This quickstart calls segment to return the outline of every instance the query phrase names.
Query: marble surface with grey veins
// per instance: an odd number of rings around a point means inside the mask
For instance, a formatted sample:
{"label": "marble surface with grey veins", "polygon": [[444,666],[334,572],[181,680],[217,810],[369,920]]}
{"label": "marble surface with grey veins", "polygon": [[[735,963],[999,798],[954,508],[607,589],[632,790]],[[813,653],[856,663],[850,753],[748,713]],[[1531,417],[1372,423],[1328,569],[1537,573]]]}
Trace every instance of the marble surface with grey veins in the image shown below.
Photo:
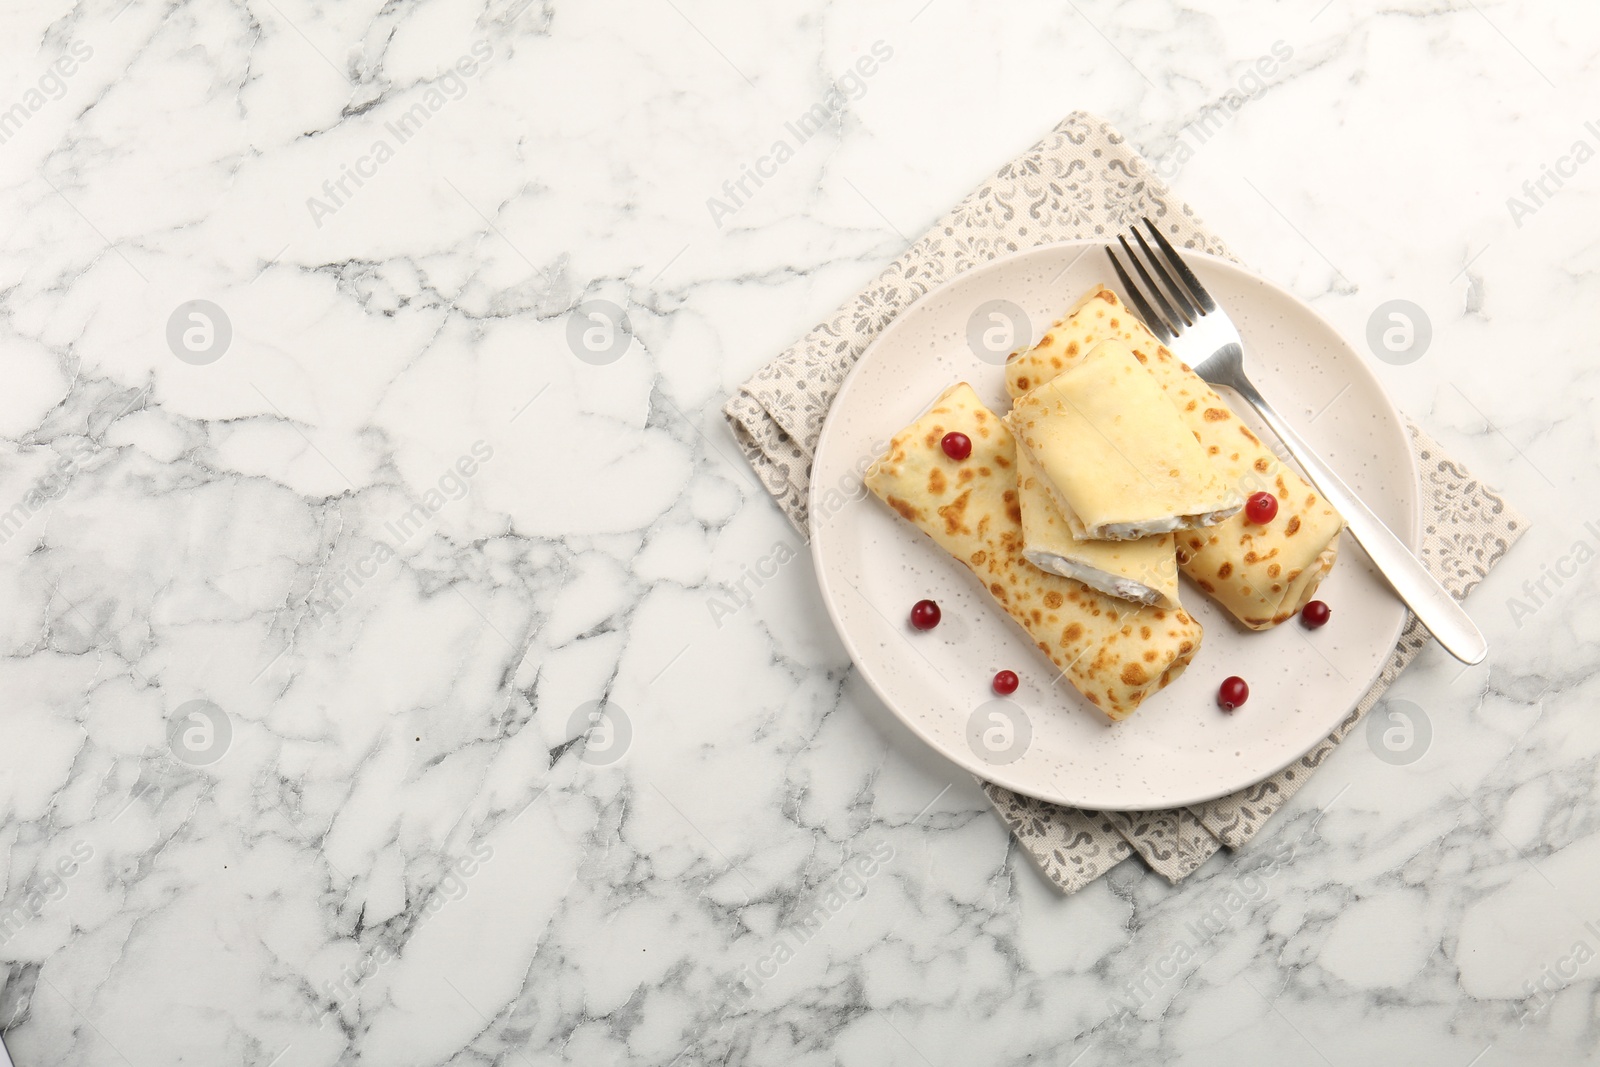
{"label": "marble surface with grey veins", "polygon": [[[13,6],[0,16],[0,352],[0,693],[0,1023],[19,1064],[902,1064],[1581,1063],[1600,1043],[1600,715],[1600,477],[1594,315],[1600,293],[1600,18],[1581,4],[1319,0],[978,5],[972,0],[746,5],[707,0],[355,2],[90,0]],[[1019,855],[972,780],[920,747],[857,679],[820,605],[807,553],[738,457],[718,410],[739,382],[870,279],[950,204],[1078,107],[1115,121],[1248,264],[1299,294],[1366,350],[1367,320],[1387,300],[1413,301],[1432,324],[1426,349],[1371,360],[1400,407],[1530,516],[1535,527],[1469,602],[1494,647],[1488,664],[1467,670],[1430,648],[1392,691],[1426,716],[1432,737],[1405,763],[1354,737],[1242,856],[1220,856],[1175,889],[1131,861],[1074,897],[1059,897]]]}

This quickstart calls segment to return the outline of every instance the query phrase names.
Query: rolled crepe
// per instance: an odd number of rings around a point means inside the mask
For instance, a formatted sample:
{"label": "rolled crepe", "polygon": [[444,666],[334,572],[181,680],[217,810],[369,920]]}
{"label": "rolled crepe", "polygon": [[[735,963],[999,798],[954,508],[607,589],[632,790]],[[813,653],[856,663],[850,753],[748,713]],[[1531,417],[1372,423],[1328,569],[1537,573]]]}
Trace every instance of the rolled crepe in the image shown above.
{"label": "rolled crepe", "polygon": [[1075,536],[1024,448],[1016,451],[1025,560],[1041,569],[1075,579],[1100,592],[1123,599],[1170,609],[1179,609],[1176,535],[1170,533],[1129,541],[1090,540]]}
{"label": "rolled crepe", "polygon": [[[864,482],[873,493],[967,566],[1084,697],[1114,721],[1128,717],[1146,697],[1170,684],[1188,664],[1201,643],[1202,627],[1184,611],[1137,605],[1108,596],[1072,579],[1042,571],[1025,562],[1016,470],[1017,444],[999,416],[985,408],[969,385],[962,382],[945,391],[926,414],[894,437],[887,452],[869,468]],[[950,431],[965,433],[972,441],[972,452],[964,462],[951,459],[941,449],[941,438]]]}
{"label": "rolled crepe", "polygon": [[1220,472],[1246,497],[1260,490],[1274,493],[1280,506],[1274,521],[1264,525],[1250,523],[1242,512],[1206,530],[1180,534],[1178,544],[1179,567],[1202,589],[1250,629],[1267,629],[1292,617],[1310,600],[1336,560],[1342,518],[1298,473],[1283,463],[1241,422],[1214,390],[1169,350],[1105,287],[1096,287],[1046,333],[1037,346],[1007,364],[1007,385],[1015,398],[1051,380],[1109,337],[1124,340],[1166,393]]}
{"label": "rolled crepe", "polygon": [[1046,478],[1073,533],[1083,539],[1127,540],[1213,525],[1242,509],[1244,498],[1219,474],[1167,395],[1125,342],[1108,338],[1044,383],[1017,398],[1006,422]]}

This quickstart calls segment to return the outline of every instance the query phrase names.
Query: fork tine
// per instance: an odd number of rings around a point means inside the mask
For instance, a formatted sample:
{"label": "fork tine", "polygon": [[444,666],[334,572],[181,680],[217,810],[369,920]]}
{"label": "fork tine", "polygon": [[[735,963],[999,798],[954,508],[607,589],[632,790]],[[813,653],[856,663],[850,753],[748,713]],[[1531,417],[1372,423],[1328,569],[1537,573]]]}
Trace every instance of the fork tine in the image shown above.
{"label": "fork tine", "polygon": [[1161,259],[1152,249],[1138,229],[1134,229],[1133,234],[1150,265],[1163,281],[1179,307],[1185,313],[1190,325],[1203,314],[1191,301],[1183,289],[1171,276],[1163,265]]}
{"label": "fork tine", "polygon": [[1179,255],[1176,250],[1149,218],[1145,217],[1143,221],[1153,237],[1161,247],[1167,258],[1189,289],[1196,303],[1207,313],[1215,310],[1216,304],[1194,273]]}
{"label": "fork tine", "polygon": [[1140,258],[1133,250],[1124,236],[1119,235],[1118,240],[1129,259],[1166,317],[1175,334],[1181,331],[1184,327],[1193,325],[1193,319],[1181,310],[1176,310],[1167,300],[1159,284],[1153,279]]}
{"label": "fork tine", "polygon": [[1105,250],[1119,278],[1130,301],[1134,304],[1135,311],[1164,344],[1173,340],[1174,335],[1164,320],[1157,316],[1145,300],[1139,289],[1133,282],[1113,252],[1112,248],[1108,245]]}

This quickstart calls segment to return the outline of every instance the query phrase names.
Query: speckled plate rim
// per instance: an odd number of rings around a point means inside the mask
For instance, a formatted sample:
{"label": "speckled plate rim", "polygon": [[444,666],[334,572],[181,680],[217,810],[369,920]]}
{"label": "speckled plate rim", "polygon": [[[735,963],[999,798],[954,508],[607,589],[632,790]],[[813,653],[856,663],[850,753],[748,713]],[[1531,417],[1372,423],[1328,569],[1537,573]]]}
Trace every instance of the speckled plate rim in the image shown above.
{"label": "speckled plate rim", "polygon": [[[1387,651],[1373,658],[1368,673],[1352,698],[1326,707],[1326,725],[1297,750],[1240,775],[1220,777],[1207,788],[1144,793],[1133,797],[1080,794],[1054,780],[1045,787],[1035,777],[1015,774],[1012,768],[985,763],[967,750],[939,739],[922,718],[903,707],[842,615],[828,559],[830,527],[817,521],[822,511],[819,497],[830,488],[814,476],[808,494],[808,530],[813,563],[825,608],[843,645],[869,687],[892,713],[914,734],[946,758],[976,776],[1022,794],[1056,804],[1100,810],[1153,810],[1201,804],[1249,787],[1288,767],[1327,736],[1375,683],[1398,641],[1409,616],[1401,603],[1393,621],[1374,646],[1380,645]],[[1378,401],[1385,421],[1398,428],[1406,443],[1400,462],[1401,489],[1407,505],[1399,521],[1391,514],[1388,521],[1399,538],[1416,552],[1420,542],[1421,520],[1420,474],[1403,418],[1372,369],[1331,324],[1296,295],[1229,260],[1186,250],[1185,257],[1195,260],[1204,280],[1217,271],[1260,286],[1272,298],[1291,305],[1337,340],[1348,357],[1342,369],[1359,378]],[[892,346],[919,309],[936,301],[952,286],[973,284],[978,276],[1003,271],[1031,258],[1090,252],[1105,247],[1102,241],[1073,241],[1040,245],[999,256],[941,284],[901,311],[866,349],[841,384],[821,431],[813,457],[814,472],[835,445],[836,416],[870,367]],[[1372,566],[1348,534],[1341,541],[1341,565],[1348,568],[1357,557],[1368,570]],[[884,441],[912,420],[883,425]],[[988,605],[1005,626],[1022,633],[997,606]],[[1064,289],[1059,315],[1080,294]],[[1262,366],[1262,355],[1247,349],[1247,366]],[[906,538],[927,540],[926,535],[903,523]],[[951,569],[966,572],[964,565],[940,551]],[[1114,278],[1104,276],[1101,282],[1119,290]],[[1289,400],[1272,394],[1281,406]],[[878,503],[867,493],[865,503]]]}

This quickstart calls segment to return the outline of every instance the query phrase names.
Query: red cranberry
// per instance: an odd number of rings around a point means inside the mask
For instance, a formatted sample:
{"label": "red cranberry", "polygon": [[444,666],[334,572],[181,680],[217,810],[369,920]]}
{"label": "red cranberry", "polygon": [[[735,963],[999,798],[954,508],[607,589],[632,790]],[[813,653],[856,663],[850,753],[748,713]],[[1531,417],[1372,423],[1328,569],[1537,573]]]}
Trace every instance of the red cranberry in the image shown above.
{"label": "red cranberry", "polygon": [[1307,603],[1300,613],[1302,624],[1309,629],[1319,628],[1327,623],[1331,614],[1330,609],[1324,602],[1314,600]]}
{"label": "red cranberry", "polygon": [[1001,695],[1009,695],[1015,692],[1019,685],[1019,679],[1017,674],[1010,670],[1001,670],[995,674],[992,684],[993,691]]}
{"label": "red cranberry", "polygon": [[1223,710],[1231,712],[1246,702],[1249,695],[1249,688],[1247,684],[1241,677],[1231,676],[1224,680],[1219,689],[1218,700],[1219,705]]}
{"label": "red cranberry", "polygon": [[1254,493],[1249,497],[1245,507],[1247,518],[1253,523],[1264,525],[1271,522],[1275,517],[1278,511],[1278,499],[1272,494],[1264,491]]}
{"label": "red cranberry", "polygon": [[929,630],[937,626],[941,619],[941,610],[933,600],[923,599],[915,603],[910,614],[910,621],[912,626],[919,630]]}
{"label": "red cranberry", "polygon": [[953,431],[944,435],[941,441],[941,446],[946,455],[954,460],[965,461],[972,453],[972,443],[969,437],[962,433]]}

